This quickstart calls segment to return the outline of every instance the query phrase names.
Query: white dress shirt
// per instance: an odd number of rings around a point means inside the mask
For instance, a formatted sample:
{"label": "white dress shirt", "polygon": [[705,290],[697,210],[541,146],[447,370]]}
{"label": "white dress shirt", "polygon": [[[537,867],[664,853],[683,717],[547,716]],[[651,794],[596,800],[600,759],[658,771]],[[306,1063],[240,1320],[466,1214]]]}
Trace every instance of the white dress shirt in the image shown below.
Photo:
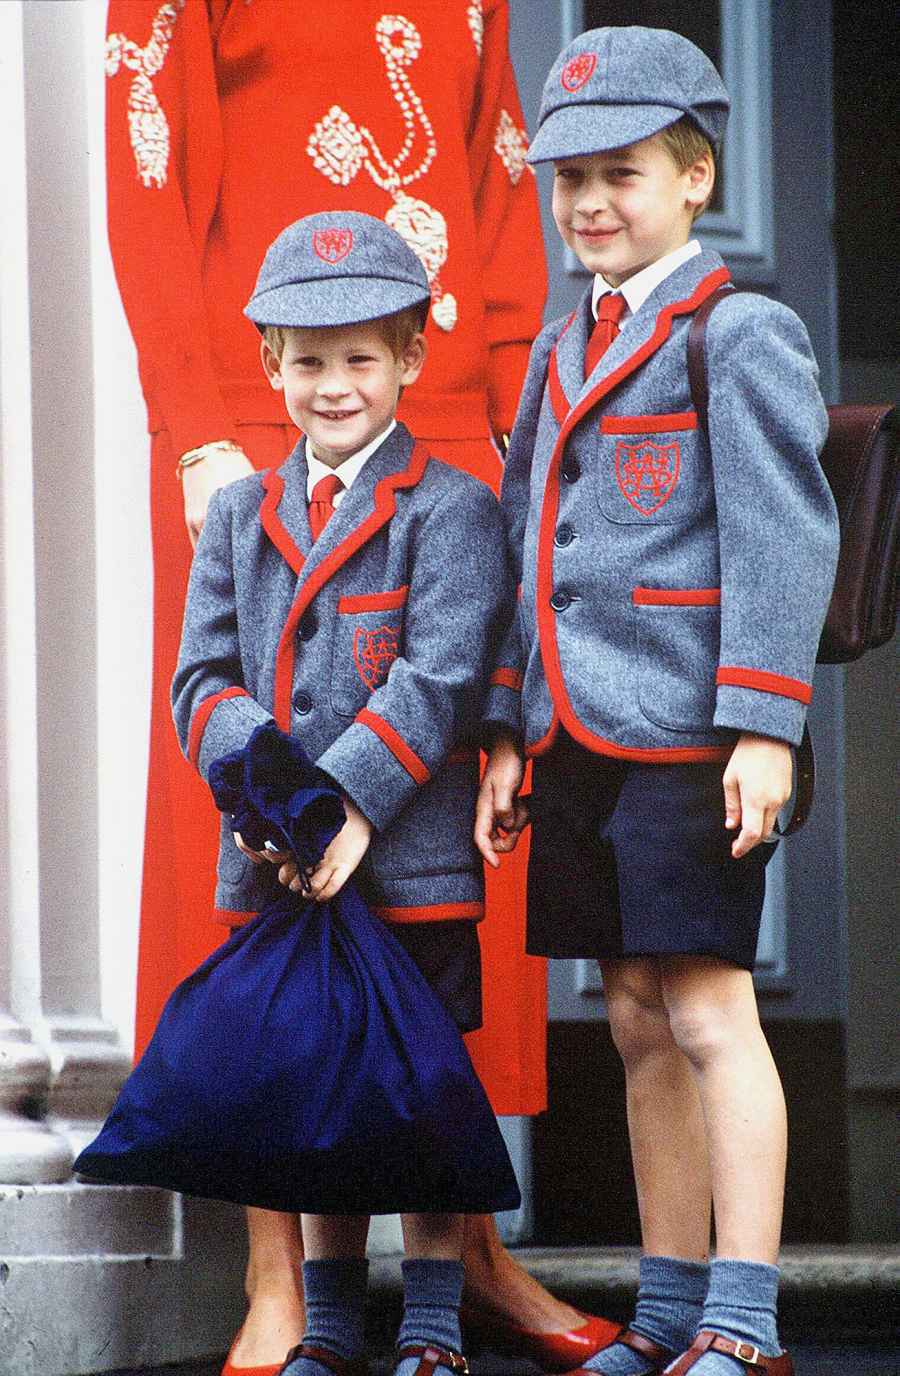
{"label": "white dress shirt", "polygon": [[384,431],[360,450],[346,459],[335,468],[329,467],[316,457],[310,441],[306,439],[306,455],[308,467],[307,494],[308,502],[312,499],[313,490],[318,482],[326,476],[333,474],[339,478],[343,484],[343,490],[336,493],[332,503],[335,507],[339,506],[349,488],[358,475],[367,460],[395,429],[397,423],[395,418]]}
{"label": "white dress shirt", "polygon": [[622,324],[638,311],[650,294],[673,272],[683,263],[701,252],[701,246],[695,238],[686,244],[665,255],[633,275],[617,288],[612,287],[599,273],[594,278],[592,300],[592,311],[596,320],[600,297],[610,292],[619,291],[625,299],[626,307],[621,318]]}

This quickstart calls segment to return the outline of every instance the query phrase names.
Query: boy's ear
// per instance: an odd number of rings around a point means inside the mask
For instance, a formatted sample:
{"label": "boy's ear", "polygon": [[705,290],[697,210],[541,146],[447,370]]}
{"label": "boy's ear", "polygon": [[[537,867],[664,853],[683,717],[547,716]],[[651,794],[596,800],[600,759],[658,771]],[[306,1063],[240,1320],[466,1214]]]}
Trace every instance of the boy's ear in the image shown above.
{"label": "boy's ear", "polygon": [[401,386],[408,386],[418,378],[424,364],[427,352],[427,344],[424,334],[420,332],[411,339],[400,356],[401,373],[400,382]]}
{"label": "boy's ear", "polygon": [[687,202],[690,207],[695,208],[704,205],[712,194],[715,178],[715,169],[713,158],[706,152],[700,157],[687,169],[688,179]]}
{"label": "boy's ear", "polygon": [[273,388],[279,391],[283,386],[280,361],[263,336],[260,343],[260,355],[263,368]]}

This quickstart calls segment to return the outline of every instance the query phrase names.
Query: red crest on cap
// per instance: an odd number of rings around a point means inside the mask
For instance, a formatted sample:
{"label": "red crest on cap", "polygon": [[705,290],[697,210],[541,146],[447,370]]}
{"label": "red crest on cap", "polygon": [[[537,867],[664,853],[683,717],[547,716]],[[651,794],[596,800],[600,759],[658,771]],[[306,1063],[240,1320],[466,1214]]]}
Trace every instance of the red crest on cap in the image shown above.
{"label": "red crest on cap", "polygon": [[316,231],[313,235],[312,243],[314,251],[322,260],[331,264],[336,264],[345,258],[351,250],[353,242],[353,235],[350,229],[327,229]]}
{"label": "red crest on cap", "polygon": [[562,86],[572,94],[582,88],[594,73],[597,63],[597,55],[592,52],[584,52],[573,56],[563,69],[560,78]]}

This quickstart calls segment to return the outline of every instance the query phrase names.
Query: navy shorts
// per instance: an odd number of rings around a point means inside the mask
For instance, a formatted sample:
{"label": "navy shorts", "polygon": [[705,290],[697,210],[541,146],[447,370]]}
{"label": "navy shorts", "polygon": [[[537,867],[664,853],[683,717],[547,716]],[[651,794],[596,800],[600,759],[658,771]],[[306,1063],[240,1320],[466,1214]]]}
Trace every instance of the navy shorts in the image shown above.
{"label": "navy shorts", "polygon": [[386,924],[419,968],[424,977],[443,1004],[461,1032],[475,1031],[482,1026],[482,993],[480,948],[477,924],[469,920],[444,921]]}
{"label": "navy shorts", "polygon": [[734,833],[724,830],[723,764],[640,764],[588,752],[562,733],[549,754],[535,761],[533,793],[529,803],[532,831],[528,879],[527,952],[548,957],[609,959],[669,955],[712,955],[747,969],[753,969],[765,888],[765,867],[776,847],[763,843],[738,861],[730,855]]}

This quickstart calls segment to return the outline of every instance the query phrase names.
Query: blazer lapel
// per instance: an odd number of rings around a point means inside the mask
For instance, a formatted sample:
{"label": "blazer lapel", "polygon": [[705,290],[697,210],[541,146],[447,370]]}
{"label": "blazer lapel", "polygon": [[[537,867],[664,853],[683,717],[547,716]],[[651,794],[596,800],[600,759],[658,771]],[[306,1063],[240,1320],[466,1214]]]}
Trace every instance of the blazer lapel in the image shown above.
{"label": "blazer lapel", "polygon": [[269,470],[263,477],[264,496],[260,508],[260,521],[267,535],[292,569],[299,576],[309,556],[312,544],[309,526],[306,490],[308,472],[305,454],[305,441],[302,437],[280,468]]}

